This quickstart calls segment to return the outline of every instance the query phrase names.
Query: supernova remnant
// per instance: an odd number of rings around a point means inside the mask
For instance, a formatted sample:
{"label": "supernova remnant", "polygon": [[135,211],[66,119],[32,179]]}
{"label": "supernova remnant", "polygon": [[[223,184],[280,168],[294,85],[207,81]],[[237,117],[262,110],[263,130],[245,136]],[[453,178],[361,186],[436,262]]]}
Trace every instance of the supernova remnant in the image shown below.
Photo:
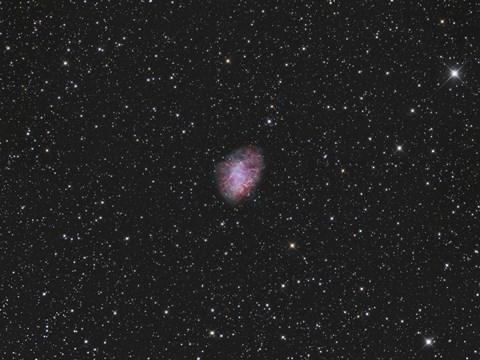
{"label": "supernova remnant", "polygon": [[224,199],[229,203],[235,205],[252,193],[259,181],[262,172],[264,168],[264,162],[261,150],[257,147],[242,147],[231,154],[222,162],[216,166],[216,173],[219,190]]}

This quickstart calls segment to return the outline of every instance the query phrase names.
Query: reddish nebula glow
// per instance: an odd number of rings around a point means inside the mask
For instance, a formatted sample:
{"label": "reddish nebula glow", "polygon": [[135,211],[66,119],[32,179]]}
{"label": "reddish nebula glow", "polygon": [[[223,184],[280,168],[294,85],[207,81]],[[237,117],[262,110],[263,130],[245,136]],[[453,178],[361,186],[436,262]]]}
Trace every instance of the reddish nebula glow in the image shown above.
{"label": "reddish nebula glow", "polygon": [[226,201],[232,204],[236,204],[249,195],[258,183],[264,166],[263,157],[259,148],[253,147],[245,147],[237,150],[226,158],[226,160],[218,164],[216,168],[217,181],[220,192]]}

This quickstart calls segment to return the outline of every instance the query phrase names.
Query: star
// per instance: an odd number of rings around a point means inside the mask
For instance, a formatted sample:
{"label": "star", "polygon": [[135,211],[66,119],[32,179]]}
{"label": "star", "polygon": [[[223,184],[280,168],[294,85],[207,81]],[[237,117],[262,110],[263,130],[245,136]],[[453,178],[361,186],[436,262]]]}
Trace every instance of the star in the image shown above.
{"label": "star", "polygon": [[425,339],[425,345],[427,346],[431,346],[433,343],[432,339]]}
{"label": "star", "polygon": [[465,62],[463,65],[457,68],[451,68],[446,65],[450,72],[450,75],[445,81],[439,88],[440,89],[444,87],[452,78],[459,79],[463,84],[463,81],[461,77],[460,76],[460,72],[462,68],[467,64]]}
{"label": "star", "polygon": [[[450,71],[450,76],[447,80],[447,81],[453,78],[457,78],[461,80],[462,80],[460,76],[460,72],[462,69],[466,64],[465,62],[464,64],[460,65],[462,66],[456,68],[452,68],[448,67],[448,68]],[[468,64],[468,61],[467,62]]]}

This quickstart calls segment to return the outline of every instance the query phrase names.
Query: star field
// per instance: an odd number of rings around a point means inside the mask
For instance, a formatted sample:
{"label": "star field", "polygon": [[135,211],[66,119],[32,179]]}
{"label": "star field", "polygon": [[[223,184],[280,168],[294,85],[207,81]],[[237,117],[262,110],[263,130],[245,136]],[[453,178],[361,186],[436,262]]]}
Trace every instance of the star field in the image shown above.
{"label": "star field", "polygon": [[[0,1],[0,275],[1,359],[250,359],[254,360],[355,359],[441,359],[472,360],[480,358],[480,229],[479,4],[444,0],[433,2],[323,0],[319,1],[157,1],[48,1]],[[226,202],[217,189],[217,165],[240,148],[261,148],[261,178],[241,202]]]}

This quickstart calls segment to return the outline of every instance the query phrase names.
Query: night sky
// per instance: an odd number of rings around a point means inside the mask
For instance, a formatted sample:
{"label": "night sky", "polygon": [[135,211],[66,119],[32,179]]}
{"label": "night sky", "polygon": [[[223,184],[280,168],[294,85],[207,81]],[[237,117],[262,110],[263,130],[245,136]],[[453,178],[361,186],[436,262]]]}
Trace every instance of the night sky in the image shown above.
{"label": "night sky", "polygon": [[480,113],[480,5],[472,1],[328,0],[309,1],[157,0],[116,1],[44,0],[0,0],[0,359],[157,359],[176,360],[433,359],[480,360]]}

